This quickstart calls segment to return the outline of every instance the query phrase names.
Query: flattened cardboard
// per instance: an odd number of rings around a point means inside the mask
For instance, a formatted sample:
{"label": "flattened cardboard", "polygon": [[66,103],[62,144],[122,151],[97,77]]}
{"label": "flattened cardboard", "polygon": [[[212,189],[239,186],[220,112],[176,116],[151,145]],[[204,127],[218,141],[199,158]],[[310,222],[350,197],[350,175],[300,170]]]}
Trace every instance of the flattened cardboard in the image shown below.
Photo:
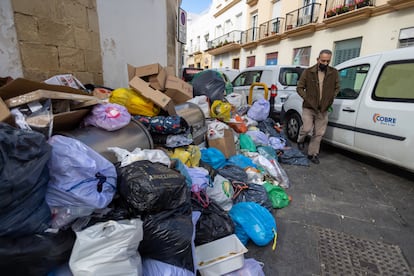
{"label": "flattened cardboard", "polygon": [[221,138],[214,139],[208,140],[208,144],[210,148],[211,147],[218,149],[223,153],[226,158],[228,158],[236,154],[236,149],[232,130],[230,129],[225,129],[224,132],[224,136]]}
{"label": "flattened cardboard", "polygon": [[59,92],[40,89],[32,92],[5,100],[6,105],[10,108],[16,107],[27,103],[44,99],[73,100],[71,101],[87,102],[92,103],[88,105],[98,104],[100,100],[92,96],[75,94]]}
{"label": "flattened cardboard", "polygon": [[193,98],[193,89],[192,85],[189,84],[178,78],[174,76],[169,75],[167,78],[165,86],[166,90],[165,94],[172,98],[175,104],[179,104],[183,103],[192,98]]}
{"label": "flattened cardboard", "polygon": [[[46,83],[37,82],[21,78],[18,78],[6,85],[0,87],[0,121],[6,122],[14,126],[14,121],[7,106],[4,101],[41,89],[51,91],[55,93],[65,92],[81,96],[86,96],[90,97],[89,94],[84,91],[65,86],[44,84]],[[54,130],[64,129],[79,125],[84,116],[90,111],[91,105],[88,108],[56,114],[54,116]]]}
{"label": "flattened cardboard", "polygon": [[171,115],[175,115],[176,113],[172,99],[168,96],[160,91],[152,88],[148,85],[150,84],[146,82],[142,79],[136,76],[129,82],[130,87],[132,88],[142,95],[146,98],[149,99],[164,110],[165,110]]}

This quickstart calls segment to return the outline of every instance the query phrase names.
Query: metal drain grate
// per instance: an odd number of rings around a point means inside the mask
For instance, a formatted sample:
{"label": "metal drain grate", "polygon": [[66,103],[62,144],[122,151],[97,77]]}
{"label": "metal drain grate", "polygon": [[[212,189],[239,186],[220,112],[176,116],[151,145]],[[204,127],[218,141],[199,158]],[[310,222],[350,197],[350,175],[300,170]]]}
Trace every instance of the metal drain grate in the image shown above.
{"label": "metal drain grate", "polygon": [[319,234],[319,251],[321,266],[321,275],[408,275],[412,276],[412,273],[398,246],[393,245],[389,245],[379,242],[362,239],[324,228],[318,228]]}

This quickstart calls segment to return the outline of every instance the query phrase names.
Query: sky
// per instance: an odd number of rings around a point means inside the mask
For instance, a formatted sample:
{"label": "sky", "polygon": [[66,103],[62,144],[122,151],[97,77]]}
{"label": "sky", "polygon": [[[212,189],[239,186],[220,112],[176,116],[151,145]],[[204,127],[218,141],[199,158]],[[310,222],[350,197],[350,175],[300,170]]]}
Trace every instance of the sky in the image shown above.
{"label": "sky", "polygon": [[208,9],[212,2],[212,0],[182,0],[181,8],[187,12],[188,13],[200,14],[202,12]]}

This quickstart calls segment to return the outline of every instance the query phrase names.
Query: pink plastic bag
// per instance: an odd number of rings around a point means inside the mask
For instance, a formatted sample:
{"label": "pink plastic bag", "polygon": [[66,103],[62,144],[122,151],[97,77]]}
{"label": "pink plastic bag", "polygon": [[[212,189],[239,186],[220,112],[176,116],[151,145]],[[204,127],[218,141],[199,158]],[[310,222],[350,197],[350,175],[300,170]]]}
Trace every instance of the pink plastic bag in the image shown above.
{"label": "pink plastic bag", "polygon": [[114,131],[120,129],[129,124],[130,120],[131,120],[131,116],[126,107],[122,106],[118,104],[110,103],[104,104],[99,104],[94,107],[90,115],[85,118],[84,122],[85,126],[91,125],[97,127],[104,129],[108,131]]}

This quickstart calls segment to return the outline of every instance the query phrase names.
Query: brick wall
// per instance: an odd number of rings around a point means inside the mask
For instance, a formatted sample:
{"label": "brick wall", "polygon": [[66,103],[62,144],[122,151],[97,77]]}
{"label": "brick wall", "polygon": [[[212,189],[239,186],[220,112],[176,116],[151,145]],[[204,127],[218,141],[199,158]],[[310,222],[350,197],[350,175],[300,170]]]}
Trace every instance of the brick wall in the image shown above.
{"label": "brick wall", "polygon": [[14,13],[14,18],[24,77],[33,80],[42,81],[56,74],[71,73],[84,83],[103,84],[102,73],[102,63],[99,36],[98,19],[95,0],[11,0]]}

